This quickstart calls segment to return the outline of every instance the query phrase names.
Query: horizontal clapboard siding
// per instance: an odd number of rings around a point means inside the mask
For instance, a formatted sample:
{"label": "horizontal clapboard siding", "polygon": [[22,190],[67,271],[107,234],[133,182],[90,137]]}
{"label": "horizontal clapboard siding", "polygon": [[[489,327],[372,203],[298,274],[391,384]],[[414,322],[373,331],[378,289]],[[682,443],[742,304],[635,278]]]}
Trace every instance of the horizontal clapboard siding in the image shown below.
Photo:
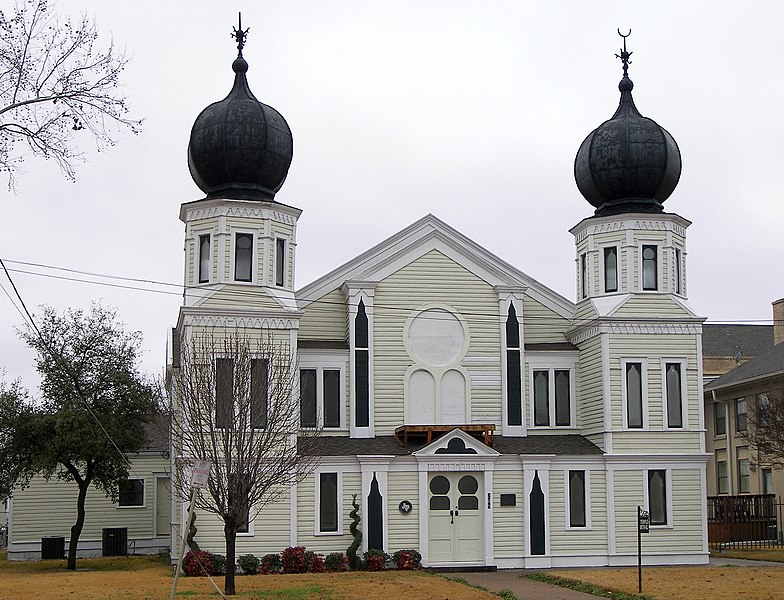
{"label": "horizontal clapboard siding", "polygon": [[523,304],[524,342],[528,344],[534,343],[561,342],[567,341],[564,334],[570,324],[570,320],[563,317],[526,294]]}
{"label": "horizontal clapboard siding", "polygon": [[578,368],[579,376],[577,391],[577,404],[581,427],[585,429],[592,429],[603,428],[604,420],[603,377],[603,369],[600,337],[594,337],[581,344],[580,360]]}
{"label": "horizontal clapboard siding", "polygon": [[[402,549],[416,549],[421,552],[419,528],[418,481],[418,472],[389,472],[388,477],[387,511],[389,516],[388,533],[388,546],[390,553]],[[410,513],[404,516],[399,510],[399,504],[403,499],[408,500],[413,507]]]}
{"label": "horizontal clapboard siding", "polygon": [[[353,540],[348,528],[352,521],[349,515],[352,509],[352,495],[357,493],[357,501],[360,506],[360,519],[365,517],[363,512],[365,503],[361,497],[361,477],[359,473],[344,472],[339,475],[342,479],[342,495],[339,499],[342,512],[342,535],[315,535],[315,512],[318,508],[316,504],[315,491],[315,478],[319,475],[311,475],[298,485],[297,504],[297,544],[304,546],[310,550],[326,554],[333,552],[345,552]],[[325,468],[324,472],[330,470]]]}
{"label": "horizontal clapboard siding", "polygon": [[347,311],[345,297],[340,289],[336,289],[307,305],[303,311],[303,315],[300,320],[298,335],[299,339],[316,340],[346,340],[348,336],[347,329]]}
{"label": "horizontal clapboard siding", "polygon": [[[523,555],[525,517],[524,512],[525,498],[523,490],[523,472],[519,471],[496,471],[493,478],[494,496],[494,520],[493,524],[494,552],[497,557],[518,557]],[[500,506],[500,494],[516,494],[516,506]]]}
{"label": "horizontal clapboard siding", "polygon": [[592,555],[607,554],[607,514],[604,471],[589,470],[590,488],[585,491],[590,497],[590,515],[591,525],[590,529],[567,529],[569,523],[566,504],[567,491],[564,470],[552,470],[549,479],[550,535],[552,555]]}

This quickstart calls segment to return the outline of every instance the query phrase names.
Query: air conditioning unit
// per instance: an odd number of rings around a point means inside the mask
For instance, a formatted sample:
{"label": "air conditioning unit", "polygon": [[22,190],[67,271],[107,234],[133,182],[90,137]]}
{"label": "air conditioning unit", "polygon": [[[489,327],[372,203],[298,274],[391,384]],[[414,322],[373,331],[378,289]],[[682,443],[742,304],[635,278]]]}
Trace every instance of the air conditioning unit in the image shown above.
{"label": "air conditioning unit", "polygon": [[65,538],[62,536],[49,536],[41,538],[41,560],[53,559],[62,560],[65,555],[64,544]]}
{"label": "air conditioning unit", "polygon": [[127,528],[102,528],[102,556],[127,556]]}

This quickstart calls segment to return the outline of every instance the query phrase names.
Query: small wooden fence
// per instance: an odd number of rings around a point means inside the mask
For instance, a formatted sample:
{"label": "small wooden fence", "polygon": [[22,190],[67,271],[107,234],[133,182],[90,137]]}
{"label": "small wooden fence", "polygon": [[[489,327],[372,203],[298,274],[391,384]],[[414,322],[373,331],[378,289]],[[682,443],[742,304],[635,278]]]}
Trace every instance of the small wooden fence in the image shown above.
{"label": "small wooden fence", "polygon": [[708,520],[708,532],[709,548],[714,549],[745,547],[773,547],[784,545],[784,531],[782,531],[784,503],[774,495],[745,495],[741,496],[715,496],[707,498]]}

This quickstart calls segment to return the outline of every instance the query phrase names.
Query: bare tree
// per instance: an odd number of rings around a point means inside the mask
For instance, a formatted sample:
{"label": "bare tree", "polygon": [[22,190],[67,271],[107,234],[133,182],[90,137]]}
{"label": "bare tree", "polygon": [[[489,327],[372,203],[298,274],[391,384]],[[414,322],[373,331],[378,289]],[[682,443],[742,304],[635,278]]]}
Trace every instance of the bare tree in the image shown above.
{"label": "bare tree", "polygon": [[748,401],[747,427],[745,435],[749,448],[756,451],[756,458],[754,462],[760,465],[780,468],[784,468],[784,389],[779,388],[757,395],[755,400]]}
{"label": "bare tree", "polygon": [[127,100],[119,87],[119,76],[129,61],[124,53],[117,51],[111,42],[105,50],[98,46],[98,33],[94,22],[83,14],[79,19],[61,18],[51,10],[47,0],[17,0],[13,9],[7,13],[0,11],[0,170],[7,172],[9,189],[14,187],[15,174],[28,154],[55,160],[66,178],[75,180],[75,165],[85,159],[78,144],[86,133],[91,135],[99,151],[116,143],[120,130],[127,129],[138,134],[142,121],[130,118]]}
{"label": "bare tree", "polygon": [[190,467],[193,460],[208,460],[213,464],[207,488],[197,495],[196,508],[214,514],[223,521],[226,546],[225,594],[235,594],[235,545],[237,532],[263,510],[266,505],[279,499],[293,483],[301,480],[313,469],[317,455],[318,429],[299,430],[299,383],[295,357],[287,344],[274,342],[271,337],[261,339],[243,332],[226,336],[205,334],[183,344],[180,353],[179,367],[172,369],[169,385],[176,470],[174,487],[181,500],[190,497]]}

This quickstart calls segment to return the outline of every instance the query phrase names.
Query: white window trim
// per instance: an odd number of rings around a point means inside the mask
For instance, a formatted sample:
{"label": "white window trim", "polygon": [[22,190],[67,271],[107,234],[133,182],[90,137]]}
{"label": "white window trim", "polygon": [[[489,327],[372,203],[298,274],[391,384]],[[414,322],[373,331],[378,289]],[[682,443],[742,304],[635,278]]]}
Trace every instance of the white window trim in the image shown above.
{"label": "white window trim", "polygon": [[[549,353],[527,352],[525,356],[525,361],[528,365],[527,373],[528,377],[528,403],[529,427],[536,430],[565,430],[577,427],[576,420],[576,370],[579,357],[573,353]],[[570,424],[566,426],[555,426],[555,370],[568,370],[570,382]],[[549,425],[535,425],[534,400],[534,388],[533,381],[534,371],[541,371],[548,370],[549,416]]]}
{"label": "white window trim", "polygon": [[[620,359],[621,371],[620,375],[623,405],[623,430],[644,431],[649,430],[650,426],[648,396],[648,358],[642,357],[624,357]],[[629,363],[641,363],[642,412],[642,428],[630,428],[628,425],[628,405],[627,396],[626,365]]]}
{"label": "white window trim", "polygon": [[[565,514],[564,526],[564,530],[583,531],[592,530],[591,514],[590,471],[586,468],[565,468],[564,473]],[[571,526],[570,488],[569,475],[570,471],[584,471],[584,492],[585,514],[585,526]]]}
{"label": "white window trim", "polygon": [[[350,358],[346,355],[321,355],[299,356],[299,370],[316,370],[316,419],[317,427],[323,427],[324,406],[323,383],[323,370],[338,370],[340,374],[339,427],[325,427],[323,431],[334,432],[345,432],[349,430],[346,411],[346,364]],[[309,430],[314,428],[306,427],[301,427]]]}
{"label": "white window trim", "polygon": [[643,470],[643,508],[650,516],[649,497],[649,491],[648,480],[650,471],[665,471],[665,489],[667,517],[667,523],[663,525],[658,525],[650,524],[651,529],[674,529],[674,520],[672,498],[673,493],[672,480],[672,469],[666,468],[652,468]]}
{"label": "white window trim", "polygon": [[[343,535],[343,472],[337,469],[324,468],[316,470],[314,474],[314,536],[322,537],[337,536]],[[336,473],[337,477],[337,531],[333,532],[324,532],[320,530],[320,475],[323,473]]]}
{"label": "white window trim", "polygon": [[[685,288],[684,263],[685,249],[680,245],[677,244],[673,246],[672,255],[672,275],[671,280],[673,284],[671,292],[681,297],[686,297]],[[678,291],[678,287],[680,287],[680,291]]]}
{"label": "white window trim", "polygon": [[[499,300],[499,315],[501,335],[502,387],[503,404],[502,409],[502,435],[519,436],[525,435],[526,427],[525,365],[523,310],[522,299],[516,295],[508,295]],[[521,411],[521,425],[509,425],[508,418],[509,403],[508,374],[509,367],[508,356],[508,350],[519,350],[520,395]],[[514,306],[518,325],[519,347],[508,347],[506,327],[510,306]]]}
{"label": "white window trim", "polygon": [[[291,245],[290,240],[286,235],[274,235],[274,250],[273,271],[270,283],[270,287],[275,287],[281,289],[285,289],[289,288],[289,272],[288,274],[289,254]],[[278,257],[278,240],[284,240],[284,251],[283,280],[282,285],[277,285]]]}
{"label": "white window trim", "polygon": [[[231,235],[230,258],[229,269],[230,267],[229,281],[238,285],[255,285],[258,279],[258,264],[259,260],[258,243],[258,230],[243,228],[231,228]],[[252,236],[251,276],[251,281],[238,281],[236,278],[236,242],[237,234],[248,234]]]}
{"label": "white window trim", "polygon": [[586,249],[578,255],[578,280],[579,296],[578,300],[583,300],[591,297],[591,279],[590,256],[590,252]]}
{"label": "white window trim", "polygon": [[[638,282],[637,291],[644,293],[661,293],[663,289],[663,281],[662,277],[663,271],[663,264],[662,250],[663,244],[661,240],[652,241],[640,240],[638,247]],[[643,274],[643,246],[651,246],[656,247],[656,289],[644,289]]]}
{"label": "white window trim", "polygon": [[[688,362],[686,358],[668,357],[661,357],[661,382],[662,404],[662,430],[689,430],[688,400],[687,375],[687,370]],[[670,427],[668,422],[667,399],[666,372],[666,364],[680,364],[681,394],[681,415],[682,425],[679,427]]]}
{"label": "white window trim", "polygon": [[246,538],[255,536],[255,526],[254,528],[255,520],[253,511],[253,507],[254,506],[250,505],[248,511],[248,532],[237,532],[236,536]]}
{"label": "white window trim", "polygon": [[[194,265],[192,281],[192,285],[207,285],[215,282],[213,276],[213,269],[216,249],[215,244],[216,237],[212,229],[193,231],[195,243],[195,248],[193,257]],[[209,235],[210,241],[210,255],[207,281],[203,282],[200,281],[201,245],[201,237]]]}
{"label": "white window trim", "polygon": [[[599,282],[601,295],[613,294],[617,294],[621,293],[621,246],[616,242],[608,243],[599,246],[599,252],[600,265],[599,274]],[[606,291],[606,278],[605,274],[606,270],[605,255],[605,248],[616,248],[616,290],[610,292]]]}
{"label": "white window trim", "polygon": [[119,483],[118,486],[118,496],[116,504],[116,508],[121,510],[132,509],[143,509],[147,507],[147,481],[145,477],[128,477],[127,480],[129,481],[134,480],[141,481],[143,486],[143,492],[142,497],[143,501],[141,505],[130,505],[122,506],[118,503],[120,502],[119,495]]}

